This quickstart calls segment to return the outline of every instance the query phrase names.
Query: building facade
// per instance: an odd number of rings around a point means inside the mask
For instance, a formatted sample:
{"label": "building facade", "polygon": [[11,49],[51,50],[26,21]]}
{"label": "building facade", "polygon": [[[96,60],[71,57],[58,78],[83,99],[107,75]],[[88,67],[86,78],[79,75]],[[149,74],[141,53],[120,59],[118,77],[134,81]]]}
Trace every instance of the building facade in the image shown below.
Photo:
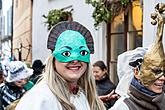
{"label": "building facade", "polygon": [[[154,41],[156,37],[157,26],[152,25],[151,22],[151,13],[155,12],[155,5],[158,3],[165,3],[165,1],[163,0],[151,0],[149,4],[147,0],[142,1],[144,2],[143,11],[143,37],[144,35],[143,40],[143,46],[146,47],[150,46]],[[165,49],[165,30],[164,28],[164,34],[163,41],[164,51]]]}
{"label": "building facade", "polygon": [[13,13],[13,37],[12,41],[13,49],[13,55],[15,56],[16,60],[31,62],[32,60],[32,0],[13,0],[14,4]]}
{"label": "building facade", "polygon": [[0,37],[1,47],[0,45],[1,54],[2,58],[8,59],[11,58],[11,46],[12,30],[12,0],[2,0],[1,2],[0,17]]}
{"label": "building facade", "polygon": [[94,26],[94,21],[92,17],[93,7],[90,5],[85,3],[85,0],[42,0],[44,1],[38,0],[34,0],[33,3],[33,9],[32,32],[32,59],[34,60],[38,58],[43,60],[41,61],[45,61],[48,55],[50,55],[51,51],[47,49],[47,38],[48,32],[47,27],[44,25],[45,19],[41,16],[49,14],[47,12],[53,9],[59,9],[64,8],[70,6],[67,10],[73,9],[73,20],[74,20],[81,23],[82,24],[90,30],[92,35],[93,35],[95,46],[95,54],[91,56],[91,61],[92,63],[99,59],[102,60],[106,61],[106,33],[105,24],[101,24],[100,28],[96,31],[95,27]]}

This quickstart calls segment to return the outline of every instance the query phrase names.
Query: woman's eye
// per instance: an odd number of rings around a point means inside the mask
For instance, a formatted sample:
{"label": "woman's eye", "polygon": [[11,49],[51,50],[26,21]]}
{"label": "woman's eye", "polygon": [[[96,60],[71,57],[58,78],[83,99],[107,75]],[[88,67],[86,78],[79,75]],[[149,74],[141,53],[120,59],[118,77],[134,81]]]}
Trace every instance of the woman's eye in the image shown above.
{"label": "woman's eye", "polygon": [[69,51],[66,51],[61,54],[64,56],[69,57],[71,55]]}
{"label": "woman's eye", "polygon": [[89,53],[85,50],[83,50],[79,53],[83,56],[84,56],[88,54]]}

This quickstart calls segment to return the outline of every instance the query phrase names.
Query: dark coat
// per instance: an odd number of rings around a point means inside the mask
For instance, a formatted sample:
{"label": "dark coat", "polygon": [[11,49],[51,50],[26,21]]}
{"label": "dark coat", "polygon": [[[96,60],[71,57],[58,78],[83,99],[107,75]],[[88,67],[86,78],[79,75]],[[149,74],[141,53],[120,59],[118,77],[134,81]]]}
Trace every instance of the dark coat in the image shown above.
{"label": "dark coat", "polygon": [[26,92],[24,88],[20,88],[16,86],[12,83],[4,83],[6,84],[2,83],[0,87],[0,105],[1,103],[0,107],[1,109],[0,110],[4,110],[1,108],[5,107],[4,108],[9,105],[14,101],[21,98],[25,92]]}
{"label": "dark coat", "polygon": [[[101,79],[102,80],[96,81],[96,87],[98,95],[100,96],[109,94],[110,92],[116,88],[116,87],[110,80],[107,74],[106,76]],[[107,109],[108,108],[109,108],[113,106],[116,100],[111,100],[113,101],[108,101],[104,103]]]}

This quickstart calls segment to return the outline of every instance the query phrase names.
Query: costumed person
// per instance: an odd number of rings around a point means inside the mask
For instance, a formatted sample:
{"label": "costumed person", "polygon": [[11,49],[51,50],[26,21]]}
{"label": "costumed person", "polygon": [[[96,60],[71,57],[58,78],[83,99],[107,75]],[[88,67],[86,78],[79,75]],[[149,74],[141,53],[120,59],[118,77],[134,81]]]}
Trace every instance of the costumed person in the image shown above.
{"label": "costumed person", "polygon": [[134,75],[132,70],[134,69],[133,67],[128,64],[132,61],[136,61],[138,59],[143,59],[144,55],[148,49],[149,48],[139,47],[133,50],[130,50],[123,53],[118,56],[117,65],[117,73],[119,80],[119,82],[116,87],[115,91],[119,96],[123,96],[123,95],[127,94],[128,90],[131,80],[132,79]]}
{"label": "costumed person", "polygon": [[38,81],[42,74],[43,70],[45,66],[46,65],[43,65],[42,61],[38,59],[34,61],[32,65],[33,73],[34,74],[30,77],[30,81],[32,81],[35,85],[37,81]]}
{"label": "costumed person", "polygon": [[47,48],[52,50],[52,54],[47,58],[45,69],[43,75],[43,79],[38,83],[22,97],[17,106],[15,110],[72,110],[105,110],[104,105],[97,95],[94,77],[92,73],[92,69],[90,63],[90,54],[94,54],[94,45],[92,36],[89,30],[85,27],[79,23],[74,21],[64,21],[55,25],[50,31],[48,37],[48,41]]}
{"label": "costumed person", "polygon": [[[31,89],[33,87],[35,83],[30,80],[30,79],[33,75],[34,74],[34,70],[33,69],[33,74],[28,78],[28,82],[24,85],[25,90],[27,91]],[[29,62],[23,62],[26,64],[27,68],[30,68],[31,70],[31,63]]]}
{"label": "costumed person", "polygon": [[3,82],[0,86],[0,92],[1,98],[0,96],[0,101],[2,104],[3,109],[2,110],[6,108],[8,106],[13,102],[16,100],[20,99],[26,91],[24,87],[24,85],[28,82],[28,78],[33,74],[33,70],[28,68],[27,68],[26,64],[22,63],[24,62],[18,61],[13,61],[9,62],[4,61],[3,63],[2,61],[2,65],[4,77],[4,84]]}
{"label": "costumed person", "polygon": [[117,99],[118,95],[114,93],[116,87],[112,82],[109,77],[109,75],[107,71],[107,68],[104,62],[100,60],[98,61],[96,61],[93,65],[93,73],[95,78],[96,84],[97,94],[98,92],[99,97],[104,103],[104,104],[107,109],[111,108]]}
{"label": "costumed person", "polygon": [[155,10],[156,8],[156,13],[152,14],[152,17],[155,21],[151,23],[157,24],[155,23],[158,22],[157,34],[156,35],[157,37],[155,42],[152,46],[152,47],[148,49],[145,54],[143,58],[144,59],[139,59],[139,58],[134,61],[130,61],[129,65],[133,67],[134,76],[130,84],[128,94],[124,95],[120,98],[118,100],[110,110],[165,110],[165,97],[163,89],[164,84],[165,80],[165,58],[162,41],[163,34],[163,30],[165,21],[163,14],[165,11],[165,4],[161,3],[160,3],[156,5]]}

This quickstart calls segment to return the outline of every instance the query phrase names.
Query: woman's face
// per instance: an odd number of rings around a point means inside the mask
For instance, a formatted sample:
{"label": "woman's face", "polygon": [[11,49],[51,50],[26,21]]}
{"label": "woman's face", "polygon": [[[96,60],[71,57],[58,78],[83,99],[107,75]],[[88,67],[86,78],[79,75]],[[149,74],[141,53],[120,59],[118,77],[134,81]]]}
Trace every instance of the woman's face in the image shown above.
{"label": "woman's face", "polygon": [[163,92],[163,88],[165,79],[165,76],[162,76],[156,80],[153,84],[148,87],[148,89],[156,93],[162,93]]}
{"label": "woman's face", "polygon": [[[162,76],[158,78],[154,83],[147,87],[148,89],[156,93],[158,93],[158,94],[163,92],[163,88],[165,80],[165,76]],[[138,70],[136,67],[134,70],[134,74],[137,79],[139,79],[138,74]]]}
{"label": "woman's face", "polygon": [[103,75],[107,74],[106,73],[106,70],[103,70],[103,72],[99,66],[93,66],[93,72],[95,79],[95,80],[99,80],[102,79]]}
{"label": "woman's face", "polygon": [[82,75],[84,74],[87,69],[87,63],[80,61],[76,60],[69,62],[63,63],[65,62],[60,62],[57,60],[55,60],[55,67],[57,72],[66,80],[71,83],[77,83],[77,82]]}

